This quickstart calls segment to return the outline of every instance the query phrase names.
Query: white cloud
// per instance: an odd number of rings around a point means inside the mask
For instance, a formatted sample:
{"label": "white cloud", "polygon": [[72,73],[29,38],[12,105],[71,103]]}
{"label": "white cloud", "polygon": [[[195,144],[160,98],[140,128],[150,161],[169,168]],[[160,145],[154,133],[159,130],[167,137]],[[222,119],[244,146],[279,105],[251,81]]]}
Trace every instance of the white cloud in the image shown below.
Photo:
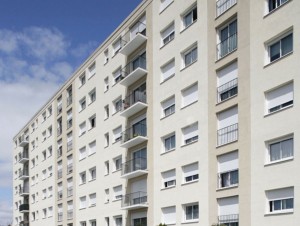
{"label": "white cloud", "polygon": [[86,56],[90,54],[91,54],[92,51],[97,47],[98,43],[94,41],[90,41],[90,42],[78,45],[77,47],[71,50],[71,54],[76,57],[79,58],[83,58],[81,57]]}
{"label": "white cloud", "polygon": [[12,216],[11,211],[12,213],[12,207],[11,203],[9,203],[6,201],[0,201],[0,223],[1,225],[4,224],[12,223]]}
{"label": "white cloud", "polygon": [[16,51],[18,47],[18,42],[17,37],[15,33],[9,30],[3,29],[4,30],[0,30],[0,51],[2,51],[6,53],[11,53]]}

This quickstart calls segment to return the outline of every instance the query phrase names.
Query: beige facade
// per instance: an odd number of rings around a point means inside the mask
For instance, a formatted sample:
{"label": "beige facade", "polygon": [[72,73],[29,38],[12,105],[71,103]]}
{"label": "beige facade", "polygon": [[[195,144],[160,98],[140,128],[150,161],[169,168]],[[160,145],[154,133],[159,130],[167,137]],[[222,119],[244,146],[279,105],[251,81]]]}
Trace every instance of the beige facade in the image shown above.
{"label": "beige facade", "polygon": [[231,0],[208,1],[144,0],[128,17],[86,61],[14,138],[14,225],[33,226],[42,225],[75,226],[113,225],[117,226],[176,225],[224,225],[229,226],[244,225],[295,225],[300,216],[297,211],[300,205],[297,195],[300,187],[296,174],[299,170],[297,155],[299,124],[297,117],[298,75],[300,71],[297,66],[299,47],[297,40],[300,35],[300,3],[294,0],[261,1]]}

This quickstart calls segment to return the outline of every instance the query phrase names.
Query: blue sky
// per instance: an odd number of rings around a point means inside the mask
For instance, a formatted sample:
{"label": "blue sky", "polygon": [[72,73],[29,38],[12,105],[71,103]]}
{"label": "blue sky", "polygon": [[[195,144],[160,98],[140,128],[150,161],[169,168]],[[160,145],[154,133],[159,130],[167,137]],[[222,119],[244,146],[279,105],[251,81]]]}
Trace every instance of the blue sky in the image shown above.
{"label": "blue sky", "polygon": [[12,138],[25,124],[30,118],[88,56],[92,51],[96,49],[142,0],[29,0],[2,0],[0,10],[0,138],[0,225],[11,221],[13,204],[12,197]]}

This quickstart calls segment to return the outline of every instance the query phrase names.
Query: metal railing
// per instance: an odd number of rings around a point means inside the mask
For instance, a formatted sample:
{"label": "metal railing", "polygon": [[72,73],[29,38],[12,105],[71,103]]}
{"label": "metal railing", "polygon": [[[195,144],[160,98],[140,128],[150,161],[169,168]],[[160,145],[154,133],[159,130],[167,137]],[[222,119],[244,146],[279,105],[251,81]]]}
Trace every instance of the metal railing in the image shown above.
{"label": "metal railing", "polygon": [[236,78],[222,85],[217,88],[217,103],[219,103],[237,94],[238,92],[238,79]]}
{"label": "metal railing", "polygon": [[58,179],[62,178],[62,169],[60,169],[57,171]]}
{"label": "metal railing", "polygon": [[63,214],[64,213],[60,212],[58,214],[58,220],[60,223],[63,219]]}
{"label": "metal railing", "polygon": [[29,211],[29,204],[21,204],[19,207],[19,211]]}
{"label": "metal railing", "polygon": [[19,189],[19,193],[20,195],[24,194],[28,194],[29,192],[29,187],[20,187]]}
{"label": "metal railing", "polygon": [[121,81],[123,79],[133,72],[138,68],[141,68],[146,70],[146,57],[145,57],[141,55],[139,56],[133,60],[129,62],[126,66],[121,69],[122,73]]}
{"label": "metal railing", "polygon": [[73,196],[73,185],[72,187],[68,187],[67,190],[67,197]]}
{"label": "metal railing", "polygon": [[29,171],[26,167],[25,169],[19,171],[19,178],[23,176],[29,176]]}
{"label": "metal railing", "polygon": [[138,170],[146,170],[147,168],[147,158],[145,158],[139,157],[126,162],[122,164],[122,175],[123,175],[134,172]]}
{"label": "metal railing", "polygon": [[19,153],[19,161],[23,159],[28,159],[29,157],[29,155],[28,150],[25,150]]}
{"label": "metal railing", "polygon": [[236,33],[232,35],[218,44],[217,47],[217,59],[220,59],[224,57],[233,51],[237,49],[237,33]]}
{"label": "metal railing", "polygon": [[72,95],[71,95],[67,97],[67,106],[71,105],[72,103],[72,98],[73,100]]}
{"label": "metal railing", "polygon": [[146,24],[143,23],[139,21],[132,27],[137,29],[131,29],[124,34],[121,38],[121,48],[122,48],[128,43],[134,39],[138,34],[143,34],[141,35],[146,36]]}
{"label": "metal railing", "polygon": [[73,141],[71,140],[72,141],[68,141],[67,144],[67,151],[69,151],[73,149]]}
{"label": "metal railing", "polygon": [[73,219],[73,210],[68,210],[67,213],[67,219]]}
{"label": "metal railing", "polygon": [[123,111],[130,107],[136,103],[139,102],[146,103],[146,93],[145,91],[143,92],[135,92],[131,94],[126,97],[125,98],[123,101],[123,106],[122,111]]}
{"label": "metal railing", "polygon": [[147,194],[148,193],[139,191],[140,192],[136,192],[122,196],[122,207],[128,207],[136,205],[142,205],[147,203]]}
{"label": "metal railing", "polygon": [[28,134],[24,134],[21,136],[20,143],[25,142],[29,142],[29,135]]}
{"label": "metal railing", "polygon": [[216,15],[217,17],[221,15],[229,9],[238,2],[236,1],[238,0],[218,0],[216,3]]}
{"label": "metal railing", "polygon": [[62,156],[62,146],[60,146],[57,150],[57,158],[58,158]]}
{"label": "metal railing", "polygon": [[217,132],[217,146],[220,146],[234,141],[238,140],[238,123],[231,125],[227,127],[220,129]]}
{"label": "metal railing", "polygon": [[141,136],[145,137],[147,134],[147,129],[146,124],[140,123],[139,123],[135,125],[134,126],[127,129],[121,133],[122,141],[120,142],[124,143],[136,137]]}
{"label": "metal railing", "polygon": [[233,214],[229,215],[224,215],[218,216],[218,222],[222,224],[223,223],[231,223],[238,222],[239,220],[239,214]]}

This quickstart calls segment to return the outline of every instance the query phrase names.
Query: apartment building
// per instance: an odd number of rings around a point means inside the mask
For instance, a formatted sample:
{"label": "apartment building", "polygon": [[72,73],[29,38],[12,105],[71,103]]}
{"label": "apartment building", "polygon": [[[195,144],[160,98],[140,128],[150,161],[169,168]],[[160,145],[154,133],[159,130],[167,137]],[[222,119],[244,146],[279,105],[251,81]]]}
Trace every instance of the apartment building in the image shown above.
{"label": "apartment building", "polygon": [[300,57],[300,2],[293,0],[220,0],[216,1],[184,0],[144,0],[78,69],[47,103],[41,108],[14,138],[14,225],[31,226],[49,225],[66,226],[126,226],[167,225],[270,226],[283,225],[296,226],[300,219],[300,198],[300,181],[296,175],[300,170],[299,149],[300,121],[297,116],[300,108],[296,101],[300,98],[300,69],[298,64]]}

